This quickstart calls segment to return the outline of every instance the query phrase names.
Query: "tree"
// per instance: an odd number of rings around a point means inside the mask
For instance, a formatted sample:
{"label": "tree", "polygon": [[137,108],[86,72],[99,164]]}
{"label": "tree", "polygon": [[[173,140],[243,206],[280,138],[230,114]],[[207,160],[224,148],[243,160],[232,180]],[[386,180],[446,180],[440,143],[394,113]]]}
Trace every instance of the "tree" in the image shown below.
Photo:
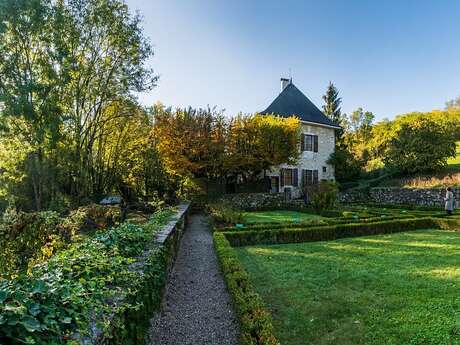
{"label": "tree", "polygon": [[363,167],[363,163],[359,160],[344,146],[340,147],[336,147],[335,151],[331,155],[328,159],[326,163],[333,165],[335,169],[335,177],[337,181],[342,182],[351,181],[355,180],[359,178]]}
{"label": "tree", "polygon": [[27,168],[32,186],[36,209],[40,210],[43,205],[43,201],[47,186],[54,184],[54,179],[50,175],[45,163],[46,151],[54,148],[61,135],[60,130],[62,123],[61,109],[59,103],[61,87],[65,78],[64,74],[60,68],[61,64],[60,58],[53,41],[53,18],[54,14],[51,2],[43,0],[23,1],[5,0],[0,2],[0,98],[2,122],[8,128],[4,128],[12,137],[21,136],[27,149]]}
{"label": "tree", "polygon": [[113,120],[104,122],[103,127],[99,129],[100,134],[97,138],[95,144],[96,150],[93,158],[94,164],[93,178],[94,190],[101,194],[108,190],[116,190],[128,201],[138,198],[153,197],[156,193],[161,197],[168,193],[171,186],[168,175],[165,170],[161,157],[158,152],[156,144],[152,134],[149,114],[143,109],[133,102],[127,100],[113,103],[104,110],[102,118],[108,118]]}
{"label": "tree", "polygon": [[455,98],[446,102],[445,104],[445,108],[448,110],[449,109],[460,108],[460,96],[459,96]]}
{"label": "tree", "polygon": [[63,57],[62,66],[69,78],[64,88],[63,104],[66,115],[66,127],[74,140],[72,160],[75,164],[72,176],[73,194],[78,197],[82,193],[87,195],[93,193],[93,188],[91,172],[94,168],[93,153],[95,142],[104,123],[113,120],[103,116],[104,109],[114,102],[124,99],[131,99],[133,93],[148,90],[154,86],[157,79],[152,70],[145,66],[145,62],[153,53],[149,43],[143,34],[139,15],[131,15],[126,4],[119,0],[69,0],[65,2],[58,2],[56,6],[56,31],[60,36],[55,38],[56,44]]}
{"label": "tree", "polygon": [[256,114],[252,115],[239,115],[228,121],[224,119],[222,113],[211,109],[166,109],[160,105],[156,105],[153,110],[154,116],[153,134],[155,138],[160,155],[164,158],[165,166],[168,172],[183,179],[198,178],[222,178],[239,176],[246,180],[254,178],[264,171],[272,166],[295,161],[300,153],[298,148],[300,123],[298,119]]}
{"label": "tree", "polygon": [[425,172],[430,172],[438,170],[447,164],[447,159],[455,155],[456,151],[455,138],[454,133],[441,124],[428,117],[420,117],[414,121],[403,121],[399,124],[394,136],[391,140],[384,160],[387,165],[395,168],[400,172],[409,174]]}
{"label": "tree", "polygon": [[224,162],[224,155],[226,136],[226,125],[221,111],[209,108],[205,109],[177,109],[165,108],[161,104],[154,106],[153,111],[154,121],[153,132],[160,154],[164,157],[166,169],[173,175],[183,178],[188,177],[209,178],[221,176]]}
{"label": "tree", "polygon": [[296,117],[284,118],[272,115],[263,115],[257,114],[244,116],[240,114],[231,120],[229,128],[229,140],[226,151],[226,170],[227,174],[240,175],[246,180],[255,178],[257,175],[273,166],[279,165],[283,163],[294,164],[298,158],[300,153],[298,145],[300,132],[300,122]]}
{"label": "tree", "polygon": [[[76,204],[95,194],[111,192],[113,169],[107,169],[110,164],[121,164],[122,160],[106,155],[105,148],[114,147],[110,141],[119,139],[125,128],[133,126],[131,112],[123,111],[117,104],[135,103],[135,93],[153,88],[157,79],[152,70],[145,65],[146,60],[153,54],[151,46],[143,34],[139,15],[131,15],[123,0],[32,0],[28,1],[0,0],[0,129],[3,139],[3,156],[15,155],[18,162],[4,163],[6,171],[0,179],[8,178],[9,191],[22,189],[21,199],[33,198],[36,210],[42,209],[56,202],[60,195],[70,196]],[[108,111],[113,104],[119,111]],[[108,128],[121,132],[114,135]],[[19,170],[12,174],[13,166]],[[12,179],[13,175],[22,177]]]}
{"label": "tree", "polygon": [[[342,125],[343,121],[343,117],[341,111],[341,106],[342,100],[339,96],[339,92],[335,85],[330,81],[325,95],[322,97],[325,103],[323,106],[323,111],[325,115],[329,117],[332,121],[338,125]],[[343,129],[336,130],[336,141],[340,144],[343,135],[343,131]]]}

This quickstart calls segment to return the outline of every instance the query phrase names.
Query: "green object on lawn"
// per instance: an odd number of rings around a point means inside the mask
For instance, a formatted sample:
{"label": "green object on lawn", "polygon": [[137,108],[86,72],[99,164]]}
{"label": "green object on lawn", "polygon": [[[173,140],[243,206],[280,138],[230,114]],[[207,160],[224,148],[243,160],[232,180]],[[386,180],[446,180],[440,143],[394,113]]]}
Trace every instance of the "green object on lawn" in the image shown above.
{"label": "green object on lawn", "polygon": [[237,224],[234,226],[238,229],[240,229],[244,228],[244,224]]}

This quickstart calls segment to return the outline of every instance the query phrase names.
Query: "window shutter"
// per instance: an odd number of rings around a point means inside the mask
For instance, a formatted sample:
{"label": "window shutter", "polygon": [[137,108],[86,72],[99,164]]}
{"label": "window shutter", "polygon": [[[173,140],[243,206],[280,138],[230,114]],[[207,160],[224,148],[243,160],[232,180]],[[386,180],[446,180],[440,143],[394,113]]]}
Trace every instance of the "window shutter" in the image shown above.
{"label": "window shutter", "polygon": [[297,188],[298,184],[298,169],[292,169],[293,171],[293,186],[296,186]]}
{"label": "window shutter", "polygon": [[283,187],[284,185],[284,169],[280,169],[280,186]]}
{"label": "window shutter", "polygon": [[318,170],[314,170],[313,173],[313,184],[318,184],[319,180],[318,182]]}
{"label": "window shutter", "polygon": [[318,137],[316,134],[314,137],[313,135],[314,141],[314,152],[318,152]]}
{"label": "window shutter", "polygon": [[306,170],[306,179],[307,185],[312,185],[313,183],[313,179],[312,170]]}
{"label": "window shutter", "polygon": [[301,175],[302,181],[302,186],[306,186],[307,185],[306,174],[306,170],[304,169],[301,170],[302,176]]}
{"label": "window shutter", "polygon": [[301,152],[305,151],[305,134],[303,133],[301,133],[301,147],[300,145]]}

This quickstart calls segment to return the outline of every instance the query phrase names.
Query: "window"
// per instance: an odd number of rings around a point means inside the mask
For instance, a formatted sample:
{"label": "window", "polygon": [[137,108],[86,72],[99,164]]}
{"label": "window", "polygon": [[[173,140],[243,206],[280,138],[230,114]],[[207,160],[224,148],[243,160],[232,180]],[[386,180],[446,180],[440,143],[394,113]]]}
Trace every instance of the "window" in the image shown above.
{"label": "window", "polygon": [[322,168],[323,173],[326,173],[327,172],[327,168],[328,167],[324,166]]}
{"label": "window", "polygon": [[285,169],[284,176],[284,185],[292,185],[292,170],[290,169]]}
{"label": "window", "polygon": [[318,152],[318,137],[317,135],[303,134],[301,136],[301,151],[305,151]]}
{"label": "window", "polygon": [[302,172],[302,176],[303,184],[306,185],[311,185],[318,184],[319,179],[318,174],[318,170],[303,170]]}
{"label": "window", "polygon": [[298,186],[298,170],[296,169],[292,169],[286,168],[288,169],[281,169],[280,175],[281,186]]}

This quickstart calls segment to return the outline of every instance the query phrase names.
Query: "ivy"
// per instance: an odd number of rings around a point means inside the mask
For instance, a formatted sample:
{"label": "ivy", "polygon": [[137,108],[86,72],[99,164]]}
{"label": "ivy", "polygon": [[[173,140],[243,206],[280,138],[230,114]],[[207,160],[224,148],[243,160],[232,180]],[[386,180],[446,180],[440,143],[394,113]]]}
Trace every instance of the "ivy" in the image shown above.
{"label": "ivy", "polygon": [[148,223],[141,225],[125,223],[105,231],[100,231],[84,241],[73,244],[44,263],[35,266],[29,276],[22,275],[10,280],[0,280],[0,343],[23,344],[77,344],[84,339],[92,339],[100,333],[108,332],[114,321],[113,315],[128,313],[129,310],[139,308],[139,302],[134,297],[142,287],[146,275],[164,272],[164,264],[161,259],[163,250],[155,246],[153,242],[154,234],[169,217],[172,211],[162,210],[154,214]]}

